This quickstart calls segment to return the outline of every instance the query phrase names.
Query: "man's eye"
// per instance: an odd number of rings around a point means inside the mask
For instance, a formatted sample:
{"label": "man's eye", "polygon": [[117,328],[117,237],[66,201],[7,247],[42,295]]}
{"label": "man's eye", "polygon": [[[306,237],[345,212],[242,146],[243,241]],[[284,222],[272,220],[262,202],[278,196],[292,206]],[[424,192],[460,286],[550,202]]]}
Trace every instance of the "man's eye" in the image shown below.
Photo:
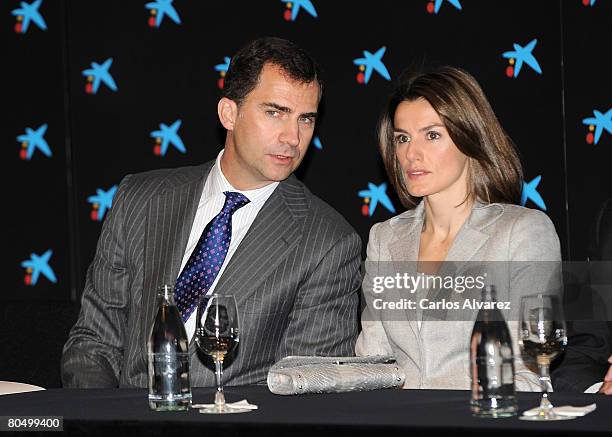
{"label": "man's eye", "polygon": [[266,113],[268,116],[273,117],[278,117],[279,115],[279,111],[275,110],[267,110]]}
{"label": "man's eye", "polygon": [[440,133],[439,133],[435,131],[429,131],[428,133],[427,131],[426,138],[429,140],[435,140],[440,138],[441,137]]}
{"label": "man's eye", "polygon": [[404,134],[400,134],[395,136],[394,141],[397,144],[403,144],[409,142],[410,140],[409,136]]}
{"label": "man's eye", "polygon": [[301,123],[309,125],[314,123],[314,119],[311,117],[301,117],[300,120]]}

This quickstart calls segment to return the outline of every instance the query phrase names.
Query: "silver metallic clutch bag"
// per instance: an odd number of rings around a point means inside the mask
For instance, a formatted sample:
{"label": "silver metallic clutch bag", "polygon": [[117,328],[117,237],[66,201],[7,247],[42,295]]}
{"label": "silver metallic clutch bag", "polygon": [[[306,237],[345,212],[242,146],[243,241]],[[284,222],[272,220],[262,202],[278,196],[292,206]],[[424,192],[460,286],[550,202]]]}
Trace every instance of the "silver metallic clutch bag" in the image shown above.
{"label": "silver metallic clutch bag", "polygon": [[285,357],[270,368],[267,378],[267,385],[272,393],[282,395],[291,395],[305,393],[328,393],[372,390],[377,389],[399,387],[403,385],[405,378],[404,374],[391,355],[378,355],[363,357],[337,357],[291,356]]}

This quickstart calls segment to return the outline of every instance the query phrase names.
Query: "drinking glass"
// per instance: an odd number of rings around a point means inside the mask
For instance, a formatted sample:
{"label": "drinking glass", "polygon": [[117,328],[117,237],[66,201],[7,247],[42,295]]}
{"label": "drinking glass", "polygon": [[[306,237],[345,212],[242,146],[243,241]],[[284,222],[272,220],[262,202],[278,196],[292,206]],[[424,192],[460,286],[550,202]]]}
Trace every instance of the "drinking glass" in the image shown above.
{"label": "drinking glass", "polygon": [[536,364],[539,371],[539,377],[542,393],[542,397],[538,413],[532,416],[520,416],[521,420],[541,421],[564,420],[571,419],[575,417],[556,415],[548,398],[548,393],[550,382],[549,365],[564,349],[567,344],[566,326],[563,313],[561,299],[557,296],[540,294],[536,296],[523,296],[521,300],[518,341],[523,355],[526,362]]}
{"label": "drinking glass", "polygon": [[197,308],[195,337],[196,343],[200,350],[211,357],[215,364],[215,372],[217,388],[214,400],[214,406],[200,409],[200,413],[217,414],[223,414],[247,412],[251,410],[227,405],[225,401],[222,382],[223,362],[227,354],[231,352],[237,347],[239,340],[239,321],[236,303],[233,295],[224,295],[214,294],[210,297],[204,296],[199,300]]}

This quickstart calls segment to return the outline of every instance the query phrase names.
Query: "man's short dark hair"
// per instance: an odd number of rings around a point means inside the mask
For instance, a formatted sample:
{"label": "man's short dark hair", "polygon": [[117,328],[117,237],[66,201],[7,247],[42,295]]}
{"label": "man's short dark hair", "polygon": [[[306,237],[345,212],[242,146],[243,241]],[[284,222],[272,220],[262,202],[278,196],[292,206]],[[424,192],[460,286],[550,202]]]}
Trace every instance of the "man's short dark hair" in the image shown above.
{"label": "man's short dark hair", "polygon": [[224,79],[224,96],[234,101],[239,105],[256,86],[264,65],[269,64],[277,66],[291,79],[300,83],[310,83],[316,81],[319,86],[319,97],[321,96],[323,88],[320,69],[312,57],[294,43],[284,39],[273,37],[264,37],[253,40],[239,50],[232,59],[227,73]]}

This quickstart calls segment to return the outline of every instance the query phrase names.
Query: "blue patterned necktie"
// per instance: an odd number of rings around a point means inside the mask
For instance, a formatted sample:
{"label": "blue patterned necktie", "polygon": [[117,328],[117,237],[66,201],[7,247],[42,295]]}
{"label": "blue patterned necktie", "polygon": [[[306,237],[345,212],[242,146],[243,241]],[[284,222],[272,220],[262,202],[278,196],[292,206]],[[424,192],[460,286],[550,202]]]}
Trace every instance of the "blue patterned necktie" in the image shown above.
{"label": "blue patterned necktie", "polygon": [[177,280],[175,288],[175,301],[185,323],[195,309],[199,298],[207,292],[214,281],[225,259],[230,245],[232,229],[232,215],[236,210],[249,203],[249,199],[240,193],[224,191],[226,197],[224,205],[220,213],[209,222],[202,233],[198,242]]}

